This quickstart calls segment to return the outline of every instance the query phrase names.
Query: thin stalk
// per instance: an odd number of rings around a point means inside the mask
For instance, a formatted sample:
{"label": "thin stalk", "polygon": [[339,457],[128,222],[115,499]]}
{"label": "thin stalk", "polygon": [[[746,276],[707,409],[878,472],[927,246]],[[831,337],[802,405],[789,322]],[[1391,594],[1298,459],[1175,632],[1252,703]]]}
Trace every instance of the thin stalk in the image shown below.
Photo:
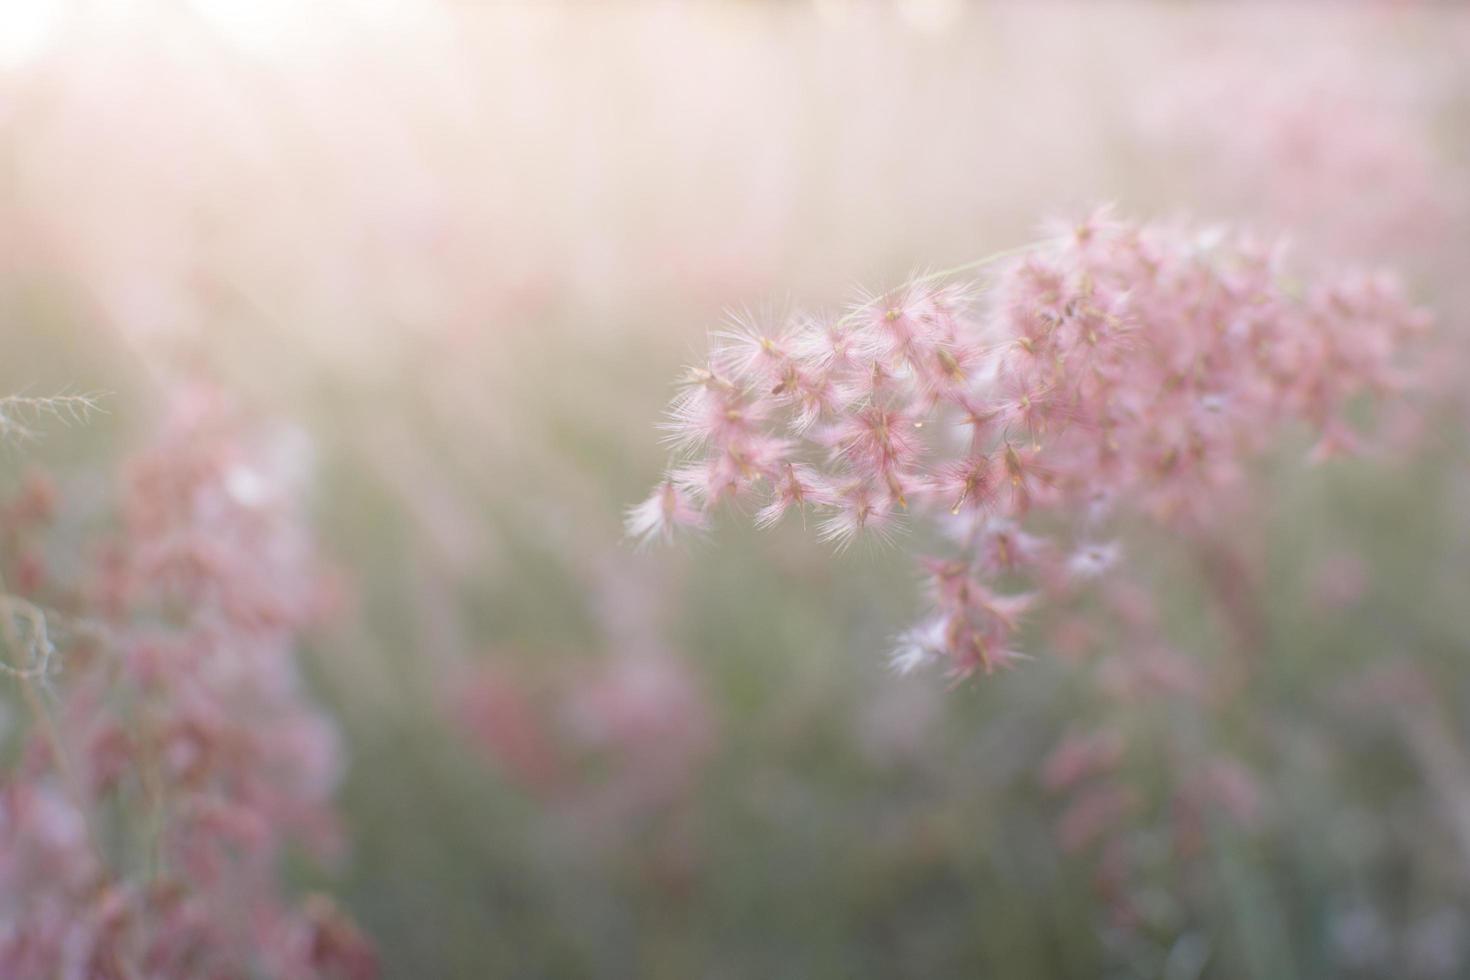
{"label": "thin stalk", "polygon": [[[958,265],[919,276],[906,281],[899,289],[906,289],[932,282],[946,279],[990,265],[1035,250],[1043,243],[1034,242],[992,253],[981,258]],[[835,325],[843,326],[855,319],[877,302],[876,297],[860,304],[837,320]]]}

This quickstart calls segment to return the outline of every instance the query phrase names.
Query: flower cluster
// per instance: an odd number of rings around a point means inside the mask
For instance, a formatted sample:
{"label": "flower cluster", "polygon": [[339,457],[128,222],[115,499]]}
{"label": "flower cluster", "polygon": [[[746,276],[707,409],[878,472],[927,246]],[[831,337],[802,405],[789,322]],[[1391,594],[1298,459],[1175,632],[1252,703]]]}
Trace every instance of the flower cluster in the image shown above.
{"label": "flower cluster", "polygon": [[[121,529],[99,553],[90,583],[69,588],[30,574],[35,602],[13,598],[11,604],[52,622],[60,669],[55,678],[21,678],[36,716],[0,798],[0,972],[7,976],[158,978],[263,976],[363,978],[375,973],[373,954],[352,924],[323,896],[293,904],[282,892],[279,867],[292,847],[327,854],[338,838],[330,799],[341,767],[335,729],[304,696],[293,653],[301,632],[320,616],[321,578],[294,497],[290,442],[256,441],[212,388],[188,388],[175,400],[158,444],[131,462],[123,495]],[[32,538],[46,508],[16,506],[6,516],[33,525],[9,536]],[[36,644],[7,620],[10,652]],[[42,601],[63,607],[41,614]]]}
{"label": "flower cluster", "polygon": [[[1109,515],[1124,510],[1174,524],[1205,525],[1228,513],[1247,464],[1296,423],[1316,431],[1318,457],[1350,449],[1359,442],[1345,415],[1357,395],[1389,395],[1408,383],[1395,352],[1428,322],[1387,276],[1342,275],[1301,282],[1288,277],[1281,249],[1222,231],[1121,222],[1102,211],[999,266],[989,289],[938,273],[864,300],[838,319],[798,316],[774,330],[744,324],[718,334],[707,364],[689,370],[666,423],[677,459],[651,497],[628,513],[628,532],[643,541],[707,523],[710,512],[724,502],[755,502],[758,525],[772,525],[790,510],[811,509],[823,537],[844,545],[863,532],[885,535],[915,517],[935,517],[958,542],[958,555],[923,561],[934,613],[903,637],[895,662],[904,669],[942,655],[959,677],[1013,661],[1018,620],[1040,593],[1063,593],[1106,572],[1120,558],[1120,547],[1100,534]],[[1030,592],[1005,585],[1026,580]]]}
{"label": "flower cluster", "polygon": [[669,642],[662,614],[679,585],[660,576],[642,577],[616,561],[588,556],[583,563],[584,594],[602,634],[598,652],[563,658],[548,650],[537,656],[494,654],[465,663],[448,675],[446,701],[460,731],[502,778],[537,798],[555,831],[588,856],[610,856],[623,848],[650,862],[650,869],[679,881],[693,868],[696,856],[688,833],[702,783],[718,746],[719,720],[715,705],[694,663]]}
{"label": "flower cluster", "polygon": [[714,729],[708,702],[687,663],[664,650],[619,651],[594,665],[567,672],[544,682],[517,668],[510,658],[498,657],[458,673],[448,694],[449,707],[461,732],[512,782],[574,820],[577,839],[597,842],[623,839],[651,821],[676,816],[687,802],[713,746]]}
{"label": "flower cluster", "polygon": [[1176,84],[1139,98],[1139,128],[1149,152],[1189,174],[1191,192],[1293,232],[1320,254],[1357,259],[1391,249],[1437,266],[1454,246],[1456,225],[1464,220],[1467,198],[1435,146],[1436,119],[1461,86],[1457,70],[1428,63],[1408,70],[1390,44],[1335,45],[1299,58],[1283,58],[1280,51],[1215,43],[1195,49],[1193,66]]}

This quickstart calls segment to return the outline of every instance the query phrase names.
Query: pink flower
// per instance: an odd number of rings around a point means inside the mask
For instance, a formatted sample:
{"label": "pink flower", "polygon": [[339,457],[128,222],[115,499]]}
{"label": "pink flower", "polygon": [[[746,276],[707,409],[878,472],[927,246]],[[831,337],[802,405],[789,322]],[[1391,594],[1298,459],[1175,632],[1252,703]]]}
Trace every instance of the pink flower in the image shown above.
{"label": "pink flower", "polygon": [[1068,736],[1052,750],[1042,765],[1042,782],[1050,790],[1061,790],[1090,776],[1112,769],[1121,759],[1125,748],[1124,741],[1119,732],[1110,728],[1096,731],[1074,733]]}
{"label": "pink flower", "polygon": [[[56,744],[43,726],[27,734],[22,763],[0,796],[0,975],[146,976],[160,980],[250,972],[282,977],[371,976],[371,953],[354,931],[351,964],[304,941],[316,926],[287,893],[277,871],[289,847],[325,856],[339,840],[331,796],[342,770],[335,729],[309,701],[297,675],[295,644],[317,617],[318,568],[297,502],[299,447],[288,431],[272,435],[250,427],[217,389],[198,384],[176,391],[156,444],[132,460],[122,493],[122,528],[96,564],[94,588],[74,590],[91,603],[80,611],[89,623],[64,649],[68,669],[56,686]],[[334,948],[347,949],[344,919],[334,927]]]}
{"label": "pink flower", "polygon": [[625,523],[626,533],[643,545],[655,539],[670,540],[678,527],[703,528],[707,523],[705,515],[691,502],[689,495],[670,478],[646,500],[628,511]]}
{"label": "pink flower", "polygon": [[[1306,423],[1323,435],[1318,453],[1355,444],[1345,407],[1362,394],[1385,398],[1413,383],[1400,354],[1426,321],[1386,276],[1326,276],[1287,288],[1281,249],[1221,231],[1133,224],[1100,210],[1002,269],[989,293],[935,276],[863,300],[835,321],[797,316],[768,334],[749,324],[721,335],[711,369],[693,369],[673,408],[676,456],[664,486],[629,515],[629,532],[642,540],[667,536],[678,525],[698,527],[725,501],[757,501],[757,524],[769,526],[794,507],[818,511],[817,534],[843,548],[864,532],[886,537],[903,522],[935,520],[955,539],[977,596],[987,579],[1024,570],[1047,592],[1062,593],[1113,572],[1122,554],[1120,543],[1091,544],[1114,515],[1136,514],[1175,526],[1200,527],[1226,520],[1250,462],[1292,423]],[[908,633],[894,661],[911,668],[940,646],[960,674],[1012,659],[1011,625],[973,602],[945,600],[918,630]]]}
{"label": "pink flower", "polygon": [[1058,824],[1057,835],[1063,849],[1069,852],[1075,852],[1091,844],[1129,816],[1138,807],[1138,799],[1132,791],[1115,783],[1104,783],[1084,791],[1064,812]]}

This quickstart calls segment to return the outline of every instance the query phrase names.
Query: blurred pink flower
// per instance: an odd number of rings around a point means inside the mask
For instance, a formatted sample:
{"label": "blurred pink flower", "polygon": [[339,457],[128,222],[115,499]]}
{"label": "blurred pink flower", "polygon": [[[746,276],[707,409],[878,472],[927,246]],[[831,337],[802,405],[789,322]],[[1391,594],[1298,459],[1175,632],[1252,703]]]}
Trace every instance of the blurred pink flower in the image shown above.
{"label": "blurred pink flower", "polygon": [[[342,767],[335,729],[307,699],[297,672],[293,647],[317,618],[317,567],[299,510],[298,451],[282,441],[259,438],[215,388],[192,384],[176,391],[156,444],[131,462],[123,492],[121,529],[101,554],[73,640],[64,647],[54,729],[46,717],[28,735],[22,760],[0,797],[0,972],[8,976],[227,977],[245,970],[282,978],[333,977],[356,980],[374,975],[372,949],[338,913],[330,922],[287,897],[278,875],[287,847],[302,845],[324,857],[340,844],[331,798]],[[120,854],[100,848],[103,839],[123,841]]]}
{"label": "blurred pink flower", "polygon": [[1349,552],[1337,552],[1326,557],[1313,571],[1310,583],[1310,595],[1313,602],[1318,608],[1328,611],[1341,610],[1355,605],[1367,592],[1371,582],[1371,572],[1365,560],[1359,555]]}

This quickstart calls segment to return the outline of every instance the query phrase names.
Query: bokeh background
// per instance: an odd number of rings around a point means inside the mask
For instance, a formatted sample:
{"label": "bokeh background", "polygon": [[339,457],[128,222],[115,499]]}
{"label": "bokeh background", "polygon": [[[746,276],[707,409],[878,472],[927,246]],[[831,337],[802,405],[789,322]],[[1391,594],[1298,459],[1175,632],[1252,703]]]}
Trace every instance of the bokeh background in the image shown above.
{"label": "bokeh background", "polygon": [[[290,429],[308,478],[311,527],[334,572],[335,613],[299,653],[316,702],[339,726],[349,762],[336,797],[349,846],[336,864],[286,867],[288,887],[329,890],[374,941],[385,977],[1470,977],[1470,461],[1462,368],[1470,367],[1470,10],[1453,3],[719,3],[9,2],[0,9],[0,383],[10,392],[107,391],[106,413],[0,456],[7,489],[38,466],[57,474],[74,538],[84,538],[128,453],[147,441],[174,387],[207,379],[261,420]],[[1311,259],[1394,268],[1438,319],[1421,432],[1398,453],[1307,468],[1295,443],[1261,466],[1256,522],[1241,529],[1260,629],[1256,673],[1208,732],[1169,697],[1118,700],[1090,664],[1038,646],[1017,670],[952,686],[939,674],[893,675],[884,655],[920,605],[907,545],[834,551],[794,522],[761,534],[730,518],[704,539],[640,553],[623,540],[622,510],[644,496],[666,459],[655,427],[676,375],[732,309],[777,317],[1036,239],[1043,219],[1079,215],[1103,200],[1138,218],[1186,217],[1281,234]],[[1046,773],[1064,736],[1103,722],[1128,728],[1130,750],[1111,776],[1146,801],[1116,836],[1146,871],[1126,882],[1128,916],[1100,876],[1110,851],[1077,828],[1079,799]],[[1181,543],[1141,528],[1127,548],[1179,648],[1207,658],[1229,645],[1232,618]],[[1250,766],[1235,785],[1253,819],[1218,827],[1205,812],[1184,846],[1167,752],[1193,738],[1217,739]]]}

